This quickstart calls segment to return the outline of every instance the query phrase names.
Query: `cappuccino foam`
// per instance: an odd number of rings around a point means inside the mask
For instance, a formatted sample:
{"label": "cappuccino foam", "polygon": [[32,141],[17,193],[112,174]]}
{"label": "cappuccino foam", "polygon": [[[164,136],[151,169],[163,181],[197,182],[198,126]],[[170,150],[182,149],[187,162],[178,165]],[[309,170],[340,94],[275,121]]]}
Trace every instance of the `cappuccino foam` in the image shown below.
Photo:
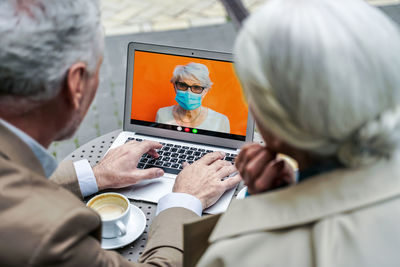
{"label": "cappuccino foam", "polygon": [[97,207],[96,206],[96,210],[100,215],[103,221],[104,220],[108,220],[116,218],[123,214],[125,212],[125,208],[113,203],[106,203],[102,205]]}

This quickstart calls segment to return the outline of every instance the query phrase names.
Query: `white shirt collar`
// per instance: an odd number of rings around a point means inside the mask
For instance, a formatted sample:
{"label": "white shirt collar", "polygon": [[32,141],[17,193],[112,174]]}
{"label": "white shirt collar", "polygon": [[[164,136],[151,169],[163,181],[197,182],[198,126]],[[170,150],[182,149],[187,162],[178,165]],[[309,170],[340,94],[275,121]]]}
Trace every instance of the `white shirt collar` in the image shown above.
{"label": "white shirt collar", "polygon": [[1,119],[0,118],[0,123],[1,123],[12,132],[17,136],[30,147],[33,152],[40,162],[45,172],[46,177],[49,178],[53,173],[57,167],[58,164],[55,158],[41,145],[36,141],[21,130],[9,123]]}

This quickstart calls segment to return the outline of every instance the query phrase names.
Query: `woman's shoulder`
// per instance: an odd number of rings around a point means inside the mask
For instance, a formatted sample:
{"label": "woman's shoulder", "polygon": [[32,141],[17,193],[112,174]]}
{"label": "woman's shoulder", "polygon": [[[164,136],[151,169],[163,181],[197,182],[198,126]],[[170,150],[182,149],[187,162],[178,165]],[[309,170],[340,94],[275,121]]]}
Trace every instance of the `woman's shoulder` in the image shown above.
{"label": "woman's shoulder", "polygon": [[164,107],[158,109],[157,113],[164,112],[171,112],[173,110],[174,106],[174,105],[170,106]]}
{"label": "woman's shoulder", "polygon": [[209,108],[208,109],[208,119],[214,119],[214,120],[223,122],[225,121],[229,122],[229,120],[227,116],[221,113],[215,111]]}
{"label": "woman's shoulder", "polygon": [[170,121],[174,119],[173,116],[173,110],[174,106],[169,106],[165,107],[158,109],[156,116],[156,122],[163,123],[169,122]]}
{"label": "woman's shoulder", "polygon": [[210,108],[206,108],[208,109],[208,115],[211,116],[222,118],[226,118],[227,120],[227,118],[228,117],[223,114],[215,111]]}

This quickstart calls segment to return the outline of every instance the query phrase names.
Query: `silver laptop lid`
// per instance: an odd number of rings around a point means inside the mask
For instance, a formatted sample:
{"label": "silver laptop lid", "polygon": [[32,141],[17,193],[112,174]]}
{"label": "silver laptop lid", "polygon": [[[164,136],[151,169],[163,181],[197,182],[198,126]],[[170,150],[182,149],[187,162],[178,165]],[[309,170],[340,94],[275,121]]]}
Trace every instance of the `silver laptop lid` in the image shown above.
{"label": "silver laptop lid", "polygon": [[[126,91],[123,129],[141,134],[186,141],[203,144],[234,148],[240,148],[245,142],[253,141],[254,127],[254,121],[251,117],[237,78],[233,69],[232,54],[192,49],[131,42],[128,46],[128,55],[126,85]],[[199,63],[207,67],[212,85],[201,101],[201,106],[207,109],[207,116],[205,120],[195,127],[188,127],[178,125],[173,116],[172,110],[176,104],[177,108],[179,103],[175,100],[176,94],[176,85],[171,82],[174,70],[179,65],[183,66],[190,63]]]}

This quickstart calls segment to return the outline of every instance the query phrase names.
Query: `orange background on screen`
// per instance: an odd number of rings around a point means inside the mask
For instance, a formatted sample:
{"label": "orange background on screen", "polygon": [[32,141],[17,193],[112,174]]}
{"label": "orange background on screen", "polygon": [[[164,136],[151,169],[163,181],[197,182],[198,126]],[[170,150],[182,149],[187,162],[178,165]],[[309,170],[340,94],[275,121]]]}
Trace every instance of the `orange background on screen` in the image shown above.
{"label": "orange background on screen", "polygon": [[131,118],[133,119],[154,122],[158,109],[167,106],[176,105],[174,87],[170,81],[172,77],[174,68],[178,65],[185,65],[191,62],[200,63],[206,65],[210,73],[210,78],[213,84],[203,101],[202,106],[210,108],[227,116],[230,123],[231,134],[241,135],[246,136],[247,119],[248,113],[246,104],[244,100],[239,82],[234,72],[232,63],[226,62],[159,54],[139,51],[135,51],[135,56],[133,84],[134,92],[133,90]]}

